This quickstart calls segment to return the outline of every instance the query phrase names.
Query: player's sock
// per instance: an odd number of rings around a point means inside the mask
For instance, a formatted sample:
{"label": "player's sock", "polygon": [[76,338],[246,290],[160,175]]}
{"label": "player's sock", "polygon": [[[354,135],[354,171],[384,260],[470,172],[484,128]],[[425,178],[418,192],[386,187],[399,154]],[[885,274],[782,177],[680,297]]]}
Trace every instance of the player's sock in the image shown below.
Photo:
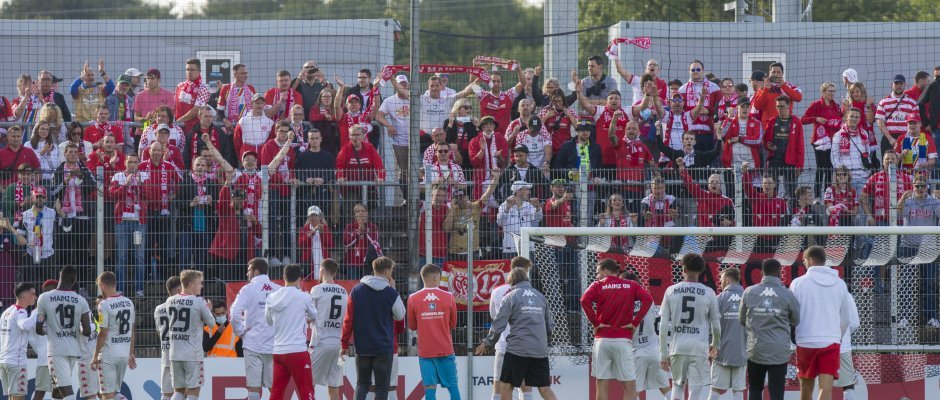
{"label": "player's sock", "polygon": [[187,397],[186,395],[186,400],[198,400],[199,396],[197,395],[188,395]]}
{"label": "player's sock", "polygon": [[743,400],[744,398],[744,392],[742,391],[733,391],[733,400]]}
{"label": "player's sock", "polygon": [[492,394],[491,396],[491,400],[501,400],[501,395],[499,394]]}
{"label": "player's sock", "polygon": [[461,399],[459,389],[457,386],[453,386],[447,388],[451,400],[459,400]]}
{"label": "player's sock", "polygon": [[674,400],[683,400],[683,396],[685,392],[685,385],[681,385],[676,383],[673,383],[672,391],[671,392],[672,396],[671,399]]}
{"label": "player's sock", "polygon": [[261,394],[257,392],[249,392],[248,396],[248,400],[260,400],[261,396]]}
{"label": "player's sock", "polygon": [[179,392],[174,392],[174,393],[171,398],[171,400],[184,400],[186,399],[184,394]]}
{"label": "player's sock", "polygon": [[434,388],[425,388],[425,400],[436,400],[436,387]]}
{"label": "player's sock", "polygon": [[525,400],[532,400],[534,399],[533,395],[534,395],[532,391],[528,392],[522,392],[522,399]]}
{"label": "player's sock", "polygon": [[689,388],[689,398],[692,399],[700,399],[706,387],[704,386],[694,386],[690,385]]}
{"label": "player's sock", "polygon": [[389,389],[388,396],[388,400],[397,400],[397,388],[394,388],[390,387]]}
{"label": "player's sock", "polygon": [[843,399],[846,400],[854,400],[854,394],[855,390],[853,389],[845,389],[843,392]]}
{"label": "player's sock", "polygon": [[714,391],[710,391],[710,393],[708,397],[708,400],[720,400],[721,394],[718,392]]}

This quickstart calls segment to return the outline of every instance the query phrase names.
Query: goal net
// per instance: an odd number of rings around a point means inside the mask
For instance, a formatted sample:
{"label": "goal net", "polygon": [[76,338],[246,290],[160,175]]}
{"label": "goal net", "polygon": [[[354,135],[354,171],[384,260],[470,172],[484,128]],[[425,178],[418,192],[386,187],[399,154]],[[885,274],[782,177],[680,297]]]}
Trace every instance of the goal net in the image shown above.
{"label": "goal net", "polygon": [[595,264],[602,259],[614,259],[626,270],[635,271],[640,283],[651,292],[655,304],[660,304],[666,288],[682,279],[679,260],[687,253],[701,253],[709,264],[701,282],[720,292],[719,274],[724,268],[737,267],[741,272],[744,287],[761,282],[760,264],[764,259],[775,258],[783,264],[782,280],[786,285],[807,270],[802,261],[802,251],[810,245],[823,245],[827,252],[827,264],[835,268],[846,282],[858,305],[861,325],[853,335],[856,367],[867,383],[899,382],[924,379],[925,366],[940,364],[940,330],[933,326],[929,318],[936,318],[939,277],[935,268],[940,251],[940,230],[935,227],[782,227],[778,228],[754,227],[712,228],[673,227],[669,228],[523,228],[519,237],[520,255],[530,258],[534,264],[533,282],[545,295],[556,324],[550,338],[553,358],[565,357],[576,363],[588,363],[593,344],[593,330],[577,303],[580,295],[595,279]]}

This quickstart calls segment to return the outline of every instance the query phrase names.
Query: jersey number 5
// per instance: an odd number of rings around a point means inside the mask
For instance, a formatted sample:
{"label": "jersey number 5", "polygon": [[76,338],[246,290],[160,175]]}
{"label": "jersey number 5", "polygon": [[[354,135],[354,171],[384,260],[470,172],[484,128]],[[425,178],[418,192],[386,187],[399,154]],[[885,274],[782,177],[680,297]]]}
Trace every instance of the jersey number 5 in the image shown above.
{"label": "jersey number 5", "polygon": [[[693,296],[682,296],[681,312],[683,316],[680,320],[680,323],[685,324],[690,324],[694,321],[695,311],[694,305],[696,298]],[[684,315],[688,313],[687,319]]]}

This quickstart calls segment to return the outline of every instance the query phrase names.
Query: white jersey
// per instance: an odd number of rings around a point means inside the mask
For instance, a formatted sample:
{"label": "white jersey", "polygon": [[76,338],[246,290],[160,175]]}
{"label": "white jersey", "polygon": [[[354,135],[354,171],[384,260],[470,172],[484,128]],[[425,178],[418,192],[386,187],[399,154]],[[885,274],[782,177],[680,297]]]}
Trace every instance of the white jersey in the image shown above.
{"label": "white jersey", "polygon": [[202,344],[204,328],[207,326],[214,327],[215,323],[214,317],[210,311],[208,303],[204,298],[185,294],[178,294],[169,298],[165,304],[170,321],[169,342],[169,361],[200,361],[204,359],[204,352]]}
{"label": "white jersey", "polygon": [[[46,366],[48,365],[48,340],[46,336],[38,335],[34,329],[28,331],[28,335],[27,340],[30,346],[37,355],[37,367]],[[33,315],[37,314],[34,310]]]}
{"label": "white jersey", "polygon": [[96,348],[98,335],[99,335],[99,327],[98,322],[94,320],[90,314],[89,314],[91,333],[82,349],[82,355],[80,360],[84,362],[91,362]]}
{"label": "white jersey", "polygon": [[320,283],[309,291],[317,311],[318,319],[312,326],[311,338],[309,343],[310,347],[323,346],[340,346],[342,327],[348,301],[348,294],[345,288],[335,283]]}
{"label": "white jersey", "polygon": [[170,343],[169,338],[170,320],[165,303],[158,304],[154,311],[155,326],[160,339],[161,357],[161,362],[164,366],[169,364],[169,355]]}
{"label": "white jersey", "polygon": [[281,286],[272,282],[267,275],[258,275],[240,289],[230,309],[231,319],[234,334],[242,339],[243,348],[259,354],[273,354],[274,330],[265,320],[264,310],[266,298],[272,293],[281,288]]}
{"label": "white jersey", "polygon": [[86,300],[74,292],[56,289],[44,293],[39,296],[37,303],[38,321],[45,321],[45,331],[48,342],[48,355],[53,356],[59,356],[80,357],[82,352],[82,345],[85,338],[81,338],[81,317],[91,311]]}
{"label": "white jersey", "polygon": [[[680,282],[667,288],[661,307],[660,314],[661,318],[660,327],[660,355],[663,359],[668,355],[686,355],[703,357],[708,355],[709,335],[713,332],[719,337],[720,333],[720,324],[717,297],[714,290],[698,282]],[[717,344],[718,337],[712,341]]]}
{"label": "white jersey", "polygon": [[101,321],[100,327],[108,330],[106,340],[101,352],[101,359],[106,360],[123,359],[129,357],[134,324],[135,324],[135,306],[131,300],[123,296],[111,296],[101,301],[99,305],[99,314]]}
{"label": "white jersey", "polygon": [[[490,298],[489,308],[491,319],[495,319],[499,311],[503,299],[512,287],[508,283],[499,286],[492,290]],[[511,327],[507,324],[506,329],[501,334],[499,339],[494,347],[497,353],[505,353],[507,344],[506,339],[510,332]]]}
{"label": "white jersey", "polygon": [[287,286],[270,295],[266,300],[265,317],[268,323],[274,327],[275,334],[274,339],[274,350],[273,354],[277,355],[303,352],[307,351],[307,340],[306,335],[309,324],[317,321],[317,311],[310,295],[293,286]]}
{"label": "white jersey", "polygon": [[34,330],[36,321],[36,315],[30,316],[27,310],[14,304],[6,309],[0,317],[0,364],[13,365],[25,365],[27,356],[26,353],[28,343],[29,331]]}
{"label": "white jersey", "polygon": [[[633,337],[633,353],[635,357],[645,356],[654,357],[658,357],[659,335],[659,312],[660,306],[652,304],[649,309],[640,325],[635,331]],[[636,300],[634,311],[635,313],[639,311],[642,303]]]}
{"label": "white jersey", "polygon": [[254,116],[249,113],[240,119],[237,124],[237,127],[240,132],[240,136],[243,143],[251,146],[260,147],[267,141],[274,125],[274,121],[265,115],[258,116]]}

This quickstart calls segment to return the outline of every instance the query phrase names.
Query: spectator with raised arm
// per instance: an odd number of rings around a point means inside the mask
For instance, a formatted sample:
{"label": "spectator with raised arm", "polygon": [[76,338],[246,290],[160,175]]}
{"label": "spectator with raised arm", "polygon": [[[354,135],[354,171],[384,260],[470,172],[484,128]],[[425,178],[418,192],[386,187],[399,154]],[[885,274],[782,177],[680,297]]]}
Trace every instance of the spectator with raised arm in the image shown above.
{"label": "spectator with raised arm", "polygon": [[302,65],[302,69],[292,81],[290,86],[294,89],[301,95],[305,117],[313,115],[311,112],[313,107],[318,101],[322,91],[330,86],[323,72],[319,68],[315,60],[308,60]]}
{"label": "spectator with raised arm", "polygon": [[[451,194],[451,203],[444,222],[444,229],[449,236],[449,260],[465,260],[468,252],[474,252],[475,258],[480,257],[480,233],[483,229],[480,218],[488,200],[495,191],[497,185],[499,171],[497,176],[476,201],[471,201],[469,191],[465,189],[454,190]],[[472,244],[468,249],[468,234],[472,234]],[[469,225],[473,223],[473,229],[470,233]]]}
{"label": "spectator with raised arm", "polygon": [[8,104],[12,113],[13,121],[25,123],[32,123],[38,110],[43,104],[39,96],[39,89],[38,82],[33,81],[29,74],[21,74],[16,81],[17,92],[18,96],[13,98]]}
{"label": "spectator with raised arm", "polygon": [[763,144],[764,129],[759,119],[749,113],[750,107],[750,100],[746,97],[739,97],[737,101],[737,108],[731,110],[717,123],[715,129],[721,138],[724,150],[721,155],[722,167],[731,168],[746,162],[758,168],[761,164],[760,150]]}
{"label": "spectator with raised arm", "polygon": [[474,183],[474,193],[482,193],[482,186],[490,183],[497,171],[507,166],[509,148],[504,135],[496,134],[499,124],[493,116],[483,116],[480,121],[480,134],[469,142],[468,149],[470,157],[470,162],[474,169],[473,179]]}
{"label": "spectator with raised arm", "polygon": [[210,95],[207,84],[202,80],[201,73],[201,63],[199,59],[195,58],[189,58],[185,64],[185,80],[177,85],[175,95],[175,109],[174,113],[177,123],[182,124],[184,132],[189,132],[198,121],[198,108],[206,105]]}
{"label": "spectator with raised arm", "polygon": [[626,126],[626,135],[621,138],[614,136],[614,130],[608,130],[609,139],[617,155],[617,169],[616,178],[623,186],[623,195],[627,202],[627,208],[636,213],[639,209],[639,201],[644,197],[645,189],[643,184],[647,176],[647,168],[655,168],[656,162],[648,149],[639,138],[639,124],[635,121],[629,121]]}
{"label": "spectator with raised arm", "polygon": [[233,188],[233,181],[230,176],[225,182],[219,192],[218,199],[215,207],[217,214],[218,227],[213,237],[209,251],[220,263],[220,278],[226,280],[236,280],[237,272],[229,265],[244,265],[250,260],[260,255],[261,249],[262,231],[257,212],[248,208],[246,201],[246,191],[238,188]]}
{"label": "spectator with raised arm", "polygon": [[464,98],[473,93],[473,86],[469,85],[459,93],[449,88],[445,91],[444,79],[437,75],[433,75],[428,80],[428,90],[424,94],[420,96],[420,131],[422,135],[430,134],[434,129],[438,129],[443,127],[457,100]]}
{"label": "spectator with raised arm", "polygon": [[223,85],[219,91],[218,109],[223,113],[223,123],[226,129],[231,132],[242,117],[248,114],[251,109],[252,98],[257,91],[253,85],[247,83],[249,74],[245,64],[235,64],[232,69],[233,82]]}
{"label": "spectator with raised arm", "polygon": [[828,217],[828,226],[855,226],[855,218],[858,213],[859,200],[858,193],[851,185],[851,172],[846,166],[841,166],[834,171],[834,182],[826,190],[823,197]]}
{"label": "spectator with raised arm", "polygon": [[366,112],[368,121],[372,121],[375,117],[378,107],[382,102],[380,92],[374,89],[378,82],[379,76],[373,81],[371,69],[362,68],[357,72],[357,81],[355,86],[347,86],[337,79],[337,83],[341,86],[337,92],[337,97],[345,101],[350,95],[354,95],[359,99],[359,103],[362,111]]}
{"label": "spectator with raised arm", "polygon": [[333,107],[335,92],[331,86],[320,91],[318,96],[311,105],[307,120],[311,123],[312,127],[320,131],[322,140],[322,148],[334,154],[338,152],[340,146],[338,128],[333,112]]}
{"label": "spectator with raised arm", "polygon": [[[680,94],[671,96],[668,109],[663,108],[660,102],[654,103],[656,113],[662,116],[656,129],[656,134],[663,137],[663,141],[666,146],[675,150],[681,150],[683,145],[682,140],[685,133],[691,133],[695,136],[697,144],[698,136],[691,128],[694,122],[703,111],[704,102],[699,102],[698,105],[690,110],[685,110],[684,104],[687,98]],[[702,97],[706,96],[707,86],[703,86]],[[696,150],[700,149],[696,146]]]}
{"label": "spectator with raised arm", "polygon": [[[158,125],[156,131],[156,142],[151,143],[151,148],[153,144],[161,144],[163,149],[163,160],[172,163],[176,168],[181,169],[185,168],[183,153],[182,149],[171,143],[170,142],[171,131],[169,127],[165,125]],[[145,163],[151,159],[151,151],[149,147],[143,150],[141,159],[142,163]]]}
{"label": "spectator with raised arm", "polygon": [[[351,131],[353,127],[358,125],[362,127],[365,134],[369,134],[373,129],[372,120],[379,107],[363,106],[367,104],[371,105],[368,101],[378,101],[378,94],[371,96],[367,93],[368,98],[367,102],[363,102],[363,95],[355,93],[342,96],[334,96],[333,111],[333,119],[337,121],[339,132],[339,148],[342,149],[350,140]],[[337,94],[346,92],[347,90],[344,82],[336,75],[335,79],[339,87]],[[359,76],[361,82],[364,73],[360,71]],[[367,87],[372,87],[372,84],[368,84]]]}
{"label": "spectator with raised arm", "polygon": [[265,104],[265,114],[275,122],[289,118],[289,113],[294,104],[304,105],[303,100],[299,92],[294,89],[291,84],[292,79],[290,73],[286,70],[280,70],[276,75],[276,86],[270,89],[264,94]]}
{"label": "spectator with raised arm", "polygon": [[895,148],[897,142],[907,131],[907,117],[912,114],[919,114],[917,103],[917,98],[910,97],[904,92],[905,86],[905,79],[904,75],[898,74],[893,78],[891,86],[891,92],[878,103],[875,115],[875,121],[882,135],[881,146],[882,151],[888,148]]}
{"label": "spectator with raised arm", "polygon": [[790,100],[787,104],[788,111],[792,115],[793,104],[802,101],[803,95],[802,91],[795,85],[785,80],[783,63],[775,62],[770,65],[768,78],[764,85],[755,94],[752,101],[752,107],[760,116],[761,122],[766,126],[773,118],[778,116],[779,110],[777,99],[782,96],[786,96]]}
{"label": "spectator with raised arm", "polygon": [[150,118],[151,113],[161,106],[170,107],[175,107],[175,96],[173,91],[161,87],[162,74],[157,68],[150,68],[145,75],[145,89],[139,92],[135,97],[133,109],[136,122],[143,122]]}
{"label": "spectator with raised arm", "polygon": [[607,93],[606,102],[600,105],[594,104],[583,92],[583,84],[579,82],[575,84],[579,103],[584,111],[593,117],[596,127],[601,130],[601,134],[595,135],[595,139],[601,150],[601,171],[594,172],[596,176],[611,180],[615,177],[614,170],[616,166],[616,154],[609,139],[609,135],[603,135],[604,130],[613,130],[616,137],[624,137],[627,122],[636,118],[634,107],[622,107],[620,91],[611,90]]}
{"label": "spectator with raised arm", "polygon": [[799,118],[790,113],[791,101],[788,96],[782,95],[775,98],[777,115],[766,119],[764,127],[764,147],[768,152],[766,162],[766,166],[770,173],[774,174],[776,179],[783,175],[784,184],[787,189],[787,193],[791,193],[795,190],[797,177],[801,175],[804,166],[805,150],[802,125]]}
{"label": "spectator with raised arm", "polygon": [[89,65],[87,59],[83,66],[79,77],[74,80],[70,87],[70,93],[74,101],[75,109],[75,116],[78,121],[88,121],[94,119],[97,107],[104,104],[106,97],[110,95],[115,89],[115,83],[109,77],[105,70],[104,60],[99,60],[97,72],[101,77],[105,84],[99,84],[96,80],[96,75]]}
{"label": "spectator with raised arm", "polygon": [[[564,93],[559,89],[548,94],[548,104],[539,110],[539,117],[542,121],[543,125],[548,132],[552,140],[552,155],[558,155],[565,142],[571,139],[574,133],[573,128],[578,122],[577,111],[572,107],[566,106]],[[552,157],[551,168],[557,168],[557,157]]]}
{"label": "spectator with raised arm", "polygon": [[713,125],[711,116],[715,103],[712,95],[720,90],[719,86],[705,78],[704,63],[699,60],[693,60],[689,66],[689,80],[678,89],[684,100],[683,111],[692,111],[703,102],[699,112],[694,118],[688,129],[696,134],[696,150],[708,151],[716,138],[712,135]]}
{"label": "spectator with raised arm", "polygon": [[[519,81],[515,86],[503,92],[503,77],[498,72],[490,73],[490,90],[474,89],[475,93],[479,100],[481,117],[492,117],[497,125],[501,127],[507,127],[511,119],[511,108],[514,100],[523,89],[524,81],[524,72],[520,64],[517,70]],[[516,60],[511,61],[518,63]]]}
{"label": "spectator with raised arm", "polygon": [[410,83],[405,75],[398,75],[391,81],[395,91],[395,95],[384,99],[374,119],[384,127],[387,134],[387,140],[391,143],[395,160],[400,172],[400,177],[396,181],[401,182],[403,195],[407,196],[406,182],[409,174],[409,141],[412,134],[410,120]]}

